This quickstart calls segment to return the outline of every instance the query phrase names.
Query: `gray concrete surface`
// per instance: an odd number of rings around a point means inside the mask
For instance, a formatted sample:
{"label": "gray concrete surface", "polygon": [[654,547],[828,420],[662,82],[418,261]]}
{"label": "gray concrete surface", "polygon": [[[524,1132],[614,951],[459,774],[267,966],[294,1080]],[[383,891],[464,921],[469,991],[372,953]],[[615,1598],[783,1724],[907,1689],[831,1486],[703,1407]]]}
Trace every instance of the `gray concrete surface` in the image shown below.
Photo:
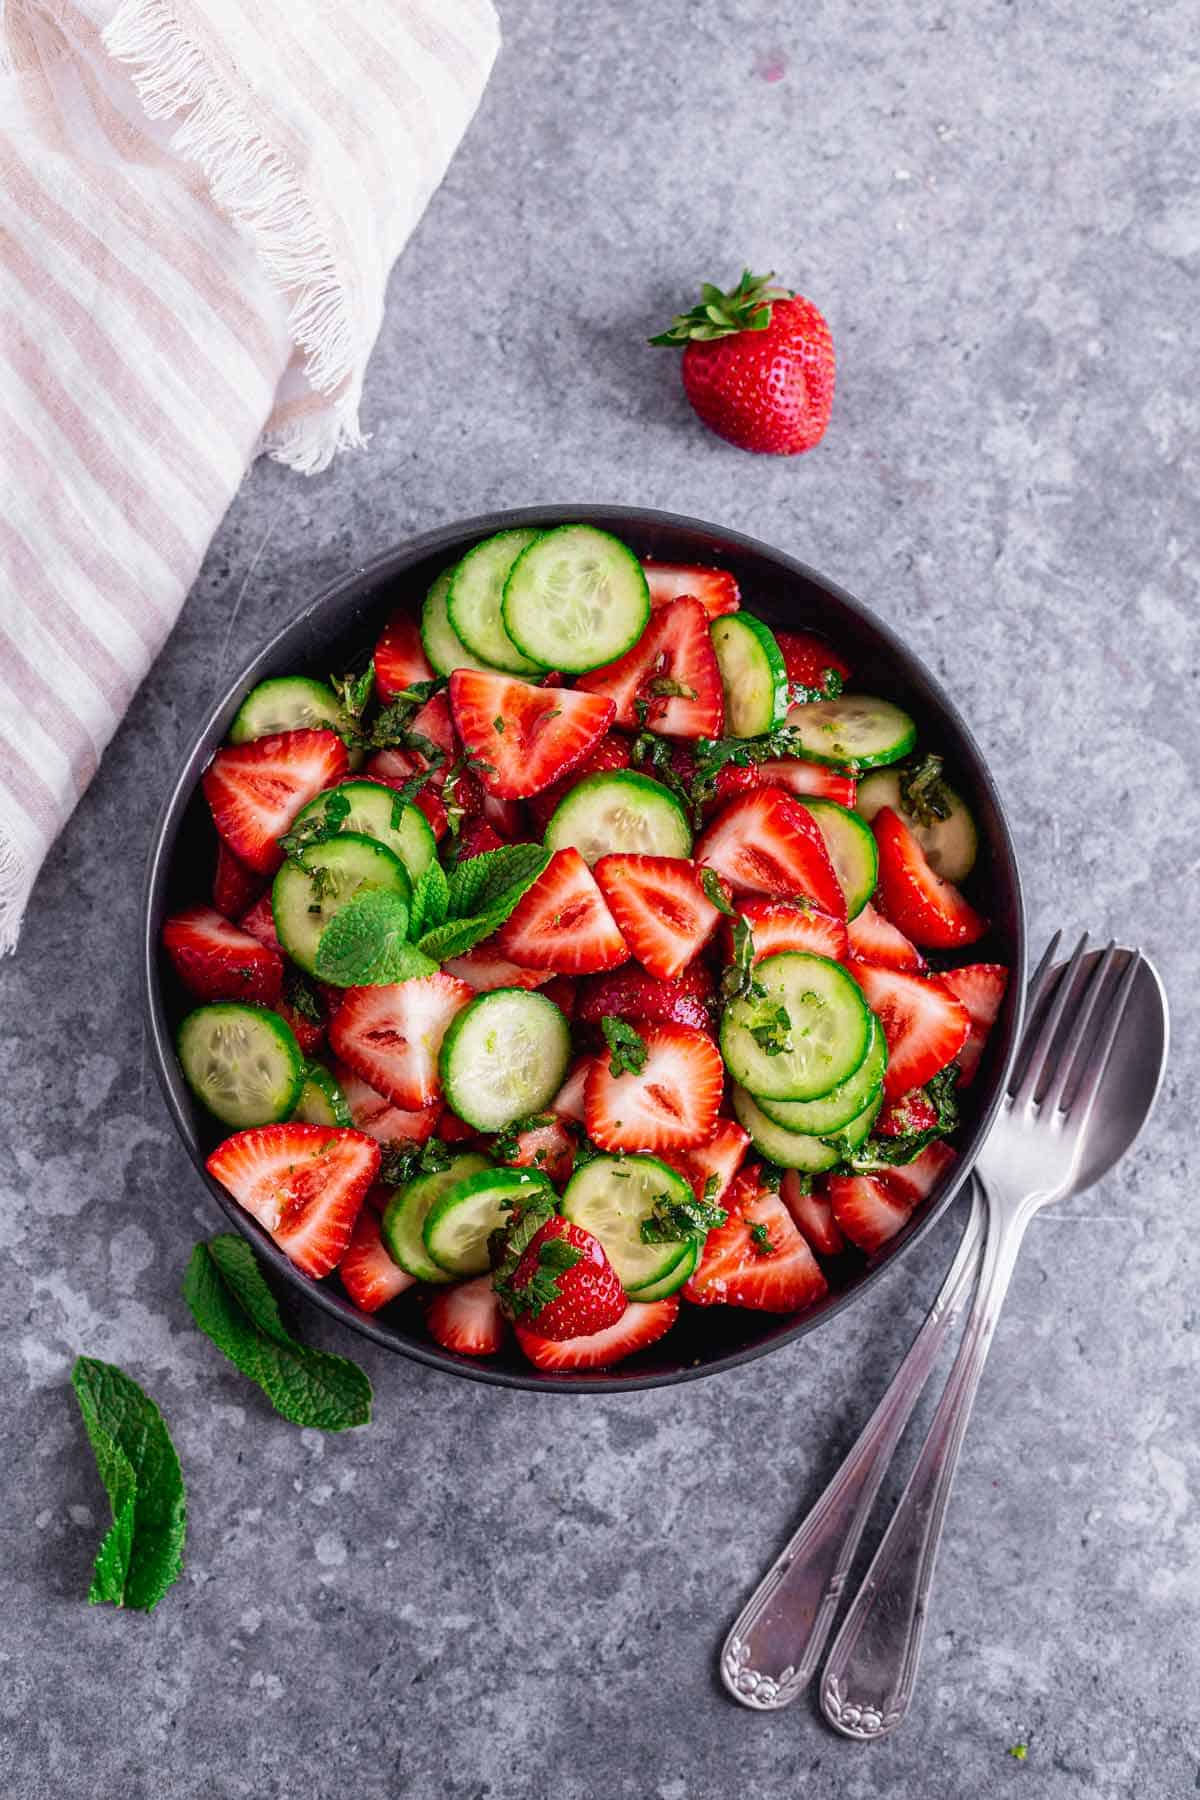
{"label": "gray concrete surface", "polygon": [[[840,7],[668,0],[656,6],[504,4],[506,47],[478,120],[396,273],[366,401],[372,448],[312,482],[260,465],[224,523],[178,628],[43,875],[17,959],[0,969],[3,1455],[0,1578],[0,1788],[15,1799],[358,1796],[363,1800],[717,1800],[741,1796],[1181,1800],[1200,1788],[1200,1536],[1195,1223],[1197,562],[1195,558],[1198,51],[1185,9],[1107,0]],[[1017,823],[1037,942],[1058,922],[1136,937],[1159,958],[1177,1013],[1175,1058],[1155,1127],[1119,1173],[1033,1228],[994,1351],[957,1488],[913,1718],[889,1744],[862,1749],[831,1736],[804,1702],[774,1720],[736,1710],[715,1685],[714,1651],[757,1571],[836,1465],[900,1356],[951,1252],[953,1220],[850,1314],[771,1361],[676,1392],[557,1401],[460,1384],[338,1339],[368,1365],[379,1395],[371,1429],[329,1442],[285,1426],[191,1328],[178,1288],[189,1244],[218,1223],[173,1135],[143,1054],[134,969],[141,861],[168,772],[218,684],[318,585],[406,533],[490,507],[573,498],[657,504],[746,528],[801,554],[856,591],[905,632],[957,696],[996,766]],[[701,278],[735,277],[743,263],[779,269],[827,311],[841,358],[835,417],[823,447],[799,461],[752,460],[708,436],[690,420],[672,356],[643,343]],[[192,1526],[185,1579],[150,1620],[82,1603],[105,1503],[64,1381],[77,1351],[120,1360],[164,1405],[188,1473]]]}

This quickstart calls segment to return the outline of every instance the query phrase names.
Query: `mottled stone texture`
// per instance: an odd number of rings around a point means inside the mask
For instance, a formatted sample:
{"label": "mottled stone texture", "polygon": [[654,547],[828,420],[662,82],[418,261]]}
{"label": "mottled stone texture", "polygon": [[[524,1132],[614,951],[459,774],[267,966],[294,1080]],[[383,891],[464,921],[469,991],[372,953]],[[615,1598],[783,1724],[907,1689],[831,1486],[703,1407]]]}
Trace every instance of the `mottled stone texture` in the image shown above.
{"label": "mottled stone texture", "polygon": [[[359,1796],[363,1800],[720,1800],[737,1795],[1182,1799],[1200,1786],[1200,1555],[1194,1127],[1196,1060],[1196,348],[1200,64],[1188,9],[1098,0],[893,6],[670,0],[653,5],[504,4],[506,47],[476,124],[397,272],[367,394],[371,448],[311,482],[259,465],[223,525],[178,628],[45,871],[16,958],[0,971],[4,1554],[0,1566],[0,1789],[17,1799]],[[492,507],[574,499],[654,504],[745,528],[811,561],[869,601],[925,655],[967,713],[1012,803],[1038,944],[1058,921],[1139,940],[1159,959],[1175,1009],[1178,1045],[1155,1127],[1116,1176],[1033,1227],[1000,1330],[956,1490],[914,1715],[893,1742],[863,1749],[829,1735],[806,1702],[774,1720],[729,1705],[713,1676],[717,1644],[759,1569],[836,1466],[903,1351],[950,1255],[956,1219],[823,1332],[759,1365],[677,1391],[561,1400],[491,1391],[408,1366],[306,1318],[311,1337],[363,1357],[379,1391],[371,1428],[329,1441],[284,1425],[192,1329],[178,1287],[190,1242],[219,1223],[173,1134],[145,1060],[134,967],[141,865],[169,772],[218,686],[317,587],[407,533]],[[834,423],[818,452],[796,461],[753,460],[708,437],[689,417],[672,355],[643,344],[702,278],[734,278],[743,264],[779,268],[828,312],[841,361]],[[77,1350],[119,1360],[163,1403],[189,1477],[192,1523],[186,1577],[152,1619],[87,1608],[82,1598],[105,1503],[64,1381]]]}

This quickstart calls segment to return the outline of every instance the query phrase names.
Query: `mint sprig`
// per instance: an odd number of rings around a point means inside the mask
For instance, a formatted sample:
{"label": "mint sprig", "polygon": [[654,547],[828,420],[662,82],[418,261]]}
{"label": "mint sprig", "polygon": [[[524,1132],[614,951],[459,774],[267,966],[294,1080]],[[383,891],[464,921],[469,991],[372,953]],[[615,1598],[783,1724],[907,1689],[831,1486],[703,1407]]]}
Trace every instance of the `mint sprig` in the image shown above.
{"label": "mint sprig", "polygon": [[182,1472],[168,1429],[157,1406],[135,1381],[113,1364],[79,1356],[72,1371],[72,1385],[112,1510],[112,1523],[97,1552],[88,1600],[151,1611],[181,1573],[186,1530],[186,1498]]}
{"label": "mint sprig", "polygon": [[440,962],[462,955],[499,929],[549,863],[550,852],[536,844],[505,845],[457,864],[447,878],[445,919],[421,933],[416,940],[419,950]]}
{"label": "mint sprig", "polygon": [[320,936],[315,961],[316,974],[321,980],[340,987],[389,984],[436,972],[437,965],[408,941],[410,908],[401,896],[389,890],[363,887],[334,915]]}

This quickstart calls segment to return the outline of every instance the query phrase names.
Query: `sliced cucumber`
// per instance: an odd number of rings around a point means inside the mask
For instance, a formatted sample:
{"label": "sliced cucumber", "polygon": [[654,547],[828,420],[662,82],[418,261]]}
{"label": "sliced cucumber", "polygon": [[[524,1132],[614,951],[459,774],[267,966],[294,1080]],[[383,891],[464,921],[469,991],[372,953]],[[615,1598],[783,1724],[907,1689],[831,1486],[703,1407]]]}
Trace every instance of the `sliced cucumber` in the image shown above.
{"label": "sliced cucumber", "polygon": [[429,1256],[440,1269],[455,1277],[469,1277],[485,1273],[489,1266],[488,1238],[493,1231],[508,1224],[513,1204],[532,1194],[555,1195],[547,1177],[530,1170],[499,1168],[485,1170],[462,1179],[438,1197],[426,1215],[422,1237]]}
{"label": "sliced cucumber", "polygon": [[704,1240],[698,1237],[690,1240],[683,1258],[669,1269],[659,1281],[649,1283],[636,1289],[636,1300],[644,1302],[654,1301],[665,1298],[678,1291],[691,1276],[700,1260],[704,1246]]}
{"label": "sliced cucumber", "polygon": [[878,853],[873,833],[858,814],[831,800],[796,796],[795,801],[813,816],[820,830],[846,900],[848,918],[855,918],[870,900],[878,880]]}
{"label": "sliced cucumber", "polygon": [[920,818],[905,805],[901,785],[901,771],[890,768],[869,775],[857,785],[856,810],[869,823],[883,806],[888,806],[899,814],[917,839],[935,873],[954,883],[962,882],[973,866],[977,856],[978,838],[973,817],[962,798],[943,781],[938,784],[938,797],[948,810],[946,818],[938,818],[928,811]]}
{"label": "sliced cucumber", "polygon": [[480,1131],[499,1131],[516,1120],[540,1112],[560,1090],[571,1055],[571,1030],[561,1010],[547,997],[531,990],[501,988],[480,994],[454,1017],[442,1043],[438,1062],[447,1102],[460,1118]]}
{"label": "sliced cucumber", "polygon": [[217,1119],[238,1130],[285,1120],[293,1114],[305,1082],[305,1062],[292,1031],[281,1017],[265,1008],[237,1003],[217,1003],[197,1008],[182,1020],[176,1043],[184,1075],[194,1094]]}
{"label": "sliced cucumber", "polygon": [[242,703],[230,729],[230,743],[244,744],[269,735],[303,729],[330,729],[342,735],[352,730],[352,722],[329,685],[313,678],[292,676],[270,679],[256,686]]}
{"label": "sliced cucumber", "polygon": [[331,1127],[348,1128],[354,1124],[348,1105],[340,1087],[328,1069],[319,1063],[310,1060],[305,1063],[303,1083],[299,1100],[291,1116],[294,1120]]}
{"label": "sliced cucumber", "polygon": [[833,1168],[867,1136],[881,1104],[881,1097],[877,1095],[858,1117],[848,1123],[834,1140],[790,1131],[777,1125],[744,1089],[735,1085],[731,1096],[734,1115],[750,1136],[756,1150],[769,1160],[784,1168],[791,1168],[815,1173]]}
{"label": "sliced cucumber", "polygon": [[540,535],[513,563],[504,586],[503,617],[505,631],[520,650],[543,666],[569,673],[581,673],[614,661],[632,647],[642,635],[650,615],[650,598],[645,573],[634,554],[619,539],[594,527],[578,524],[557,527]]}
{"label": "sliced cucumber", "polygon": [[788,710],[788,680],[785,660],[773,633],[762,621],[744,612],[719,617],[709,628],[722,679],[725,699],[725,731],[735,737],[756,737],[766,734],[786,719]]}
{"label": "sliced cucumber", "polygon": [[829,959],[807,952],[784,952],[764,958],[754,969],[755,991],[734,1000],[725,1008],[720,1031],[721,1050],[735,1080],[753,1095],[780,1099],[811,1100],[827,1093],[857,1070],[867,1053],[871,1032],[871,1016],[861,989],[845,969]]}
{"label": "sliced cucumber", "polygon": [[411,886],[403,862],[390,850],[368,835],[347,832],[305,849],[298,860],[287,859],[277,873],[272,890],[272,909],[276,932],[284,951],[308,974],[315,974],[315,960],[320,937],[331,919],[364,883],[394,892],[407,902],[411,897]]}
{"label": "sliced cucumber", "polygon": [[343,783],[318,795],[301,810],[293,826],[294,830],[311,819],[323,817],[328,803],[335,796],[344,797],[350,806],[339,827],[339,835],[352,833],[373,838],[401,860],[412,884],[416,882],[434,860],[437,850],[436,839],[423,813],[413,804],[399,806],[397,791],[376,781],[358,780]]}
{"label": "sliced cucumber", "polygon": [[691,1185],[668,1165],[649,1155],[600,1156],[595,1157],[572,1177],[564,1192],[561,1209],[564,1216],[599,1239],[627,1293],[642,1300],[651,1288],[656,1299],[672,1292],[686,1280],[695,1262],[693,1237],[662,1243],[644,1243],[641,1234],[642,1223],[653,1216],[655,1202],[661,1198],[673,1203],[695,1201]]}
{"label": "sliced cucumber", "polygon": [[898,761],[912,750],[916,741],[916,727],[909,715],[889,701],[866,695],[845,694],[837,698],[792,706],[787,719],[795,734],[803,757],[828,766],[850,766],[865,769]]}
{"label": "sliced cucumber", "polygon": [[423,1233],[426,1220],[436,1202],[447,1192],[466,1179],[489,1168],[488,1158],[473,1152],[462,1152],[454,1157],[446,1169],[420,1176],[394,1191],[383,1215],[381,1233],[385,1246],[395,1262],[415,1279],[441,1284],[453,1278],[433,1260],[425,1247]]}
{"label": "sliced cucumber", "polygon": [[867,1053],[859,1067],[853,1074],[823,1097],[807,1101],[789,1101],[760,1096],[757,1103],[767,1117],[786,1130],[820,1136],[839,1131],[856,1118],[880,1093],[887,1064],[886,1039],[877,1019],[872,1015]]}
{"label": "sliced cucumber", "polygon": [[542,534],[532,529],[514,529],[491,536],[468,552],[453,569],[447,595],[448,619],[456,635],[485,665],[513,674],[541,673],[544,666],[522,654],[506,630],[501,609],[505,581],[518,556]]}
{"label": "sliced cucumber", "polygon": [[544,844],[553,851],[574,845],[591,867],[603,855],[616,852],[640,853],[682,858],[690,857],[693,835],[680,803],[664,785],[635,771],[624,770],[587,776],[574,786],[556,808],[545,831]]}
{"label": "sliced cucumber", "polygon": [[421,626],[421,638],[427,659],[437,674],[447,676],[461,668],[490,672],[492,666],[474,656],[458,636],[450,621],[447,599],[454,571],[453,567],[442,572],[431,586],[423,604]]}

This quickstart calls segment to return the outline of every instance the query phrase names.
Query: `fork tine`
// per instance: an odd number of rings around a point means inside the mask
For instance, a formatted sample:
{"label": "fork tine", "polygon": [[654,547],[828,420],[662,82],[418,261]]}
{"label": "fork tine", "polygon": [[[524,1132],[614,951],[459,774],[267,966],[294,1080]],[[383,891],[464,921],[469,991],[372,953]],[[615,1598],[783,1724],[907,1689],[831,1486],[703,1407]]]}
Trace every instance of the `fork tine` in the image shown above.
{"label": "fork tine", "polygon": [[1091,1049],[1088,1061],[1071,1101],[1067,1118],[1077,1143],[1087,1128],[1123,1017],[1129,1006],[1138,973],[1143,964],[1140,950],[1135,949],[1130,955],[1117,987],[1103,1028]]}
{"label": "fork tine", "polygon": [[1055,954],[1061,941],[1062,933],[1060,928],[1054,932],[1028,984],[1026,1000],[1027,1011],[1030,1016],[1042,1000]]}
{"label": "fork tine", "polygon": [[1078,1071],[1081,1049],[1100,1011],[1102,996],[1107,999],[1109,977],[1117,955],[1115,942],[1110,941],[1101,955],[1093,964],[1071,1021],[1066,1040],[1049,1072],[1048,1084],[1039,1101],[1044,1113],[1049,1113],[1062,1107],[1068,1082]]}
{"label": "fork tine", "polygon": [[1031,1101],[1040,1084],[1054,1039],[1076,980],[1088,942],[1088,933],[1084,931],[1071,958],[1062,970],[1051,1001],[1036,1038],[1030,1047],[1024,1071],[1011,1092],[1014,1104],[1021,1105]]}

